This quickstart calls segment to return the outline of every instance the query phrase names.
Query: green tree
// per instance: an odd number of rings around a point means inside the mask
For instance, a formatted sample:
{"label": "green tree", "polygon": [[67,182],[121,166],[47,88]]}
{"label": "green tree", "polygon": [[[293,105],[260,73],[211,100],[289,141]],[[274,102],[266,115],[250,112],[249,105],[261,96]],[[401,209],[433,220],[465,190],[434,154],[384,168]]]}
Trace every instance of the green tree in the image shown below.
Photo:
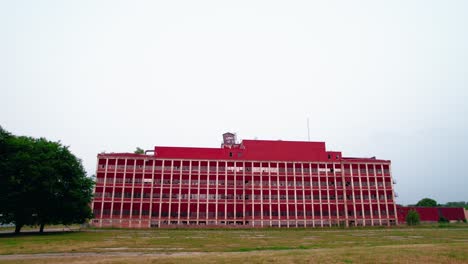
{"label": "green tree", "polygon": [[138,146],[134,152],[136,154],[143,154],[146,152],[141,148],[139,147]]}
{"label": "green tree", "polygon": [[61,224],[82,223],[93,216],[89,206],[92,198],[93,181],[87,177],[80,160],[73,155],[66,146],[62,146],[60,142],[52,142],[42,138],[37,139],[29,137],[15,136],[7,132],[0,127],[0,195],[0,223],[15,223],[15,233],[19,233],[23,225],[39,225],[42,233],[45,224]]}
{"label": "green tree", "polygon": [[416,205],[416,206],[429,207],[435,207],[437,206],[437,202],[434,200],[430,198],[424,198],[420,200]]}
{"label": "green tree", "polygon": [[406,221],[407,225],[411,225],[410,226],[414,225],[418,225],[420,222],[420,217],[417,211],[413,210],[410,210],[406,216]]}

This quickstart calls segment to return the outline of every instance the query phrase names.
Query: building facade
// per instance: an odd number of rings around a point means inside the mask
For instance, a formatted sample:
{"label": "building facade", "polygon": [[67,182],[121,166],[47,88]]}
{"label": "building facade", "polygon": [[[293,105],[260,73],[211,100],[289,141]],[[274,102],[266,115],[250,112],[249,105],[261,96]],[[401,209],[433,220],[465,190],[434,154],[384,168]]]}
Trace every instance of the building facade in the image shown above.
{"label": "building facade", "polygon": [[92,206],[95,217],[90,224],[100,227],[128,227],[143,228],[187,225],[192,226],[297,227],[396,225],[398,221],[390,161],[373,158],[361,158],[343,157],[340,152],[326,150],[324,142],[247,140],[237,143],[234,134],[226,132],[221,148],[157,147],[143,154],[121,153],[102,153],[98,155],[95,194]]}

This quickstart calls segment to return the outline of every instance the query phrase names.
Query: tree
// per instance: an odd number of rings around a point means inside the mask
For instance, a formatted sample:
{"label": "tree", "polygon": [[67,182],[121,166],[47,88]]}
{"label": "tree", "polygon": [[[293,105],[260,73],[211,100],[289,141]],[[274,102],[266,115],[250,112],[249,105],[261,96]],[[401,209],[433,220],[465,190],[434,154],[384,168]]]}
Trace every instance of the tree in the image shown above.
{"label": "tree", "polygon": [[435,207],[437,206],[437,202],[434,200],[430,198],[423,198],[423,199],[419,201],[416,205],[416,206],[429,207]]}
{"label": "tree", "polygon": [[414,225],[418,225],[420,222],[420,217],[416,210],[410,210],[407,215],[406,217],[406,221],[407,225],[411,226]]}
{"label": "tree", "polygon": [[146,152],[141,148],[139,147],[138,146],[134,152],[136,154],[143,154]]}
{"label": "tree", "polygon": [[93,181],[87,177],[80,160],[73,155],[66,146],[62,146],[60,142],[52,142],[42,138],[37,139],[23,136],[15,136],[7,132],[0,127],[0,195],[0,223],[15,223],[15,233],[19,233],[23,225],[40,225],[40,233],[46,224],[61,224],[82,223],[93,216],[89,206],[92,198]]}

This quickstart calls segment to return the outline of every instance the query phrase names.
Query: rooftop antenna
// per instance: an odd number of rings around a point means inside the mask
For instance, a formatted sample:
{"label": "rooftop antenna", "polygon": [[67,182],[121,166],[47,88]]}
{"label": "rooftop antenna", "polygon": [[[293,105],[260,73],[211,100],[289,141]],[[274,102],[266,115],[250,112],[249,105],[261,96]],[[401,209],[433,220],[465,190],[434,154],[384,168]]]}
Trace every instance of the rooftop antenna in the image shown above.
{"label": "rooftop antenna", "polygon": [[309,118],[307,118],[307,129],[308,137],[308,141],[310,141],[310,133],[309,122]]}

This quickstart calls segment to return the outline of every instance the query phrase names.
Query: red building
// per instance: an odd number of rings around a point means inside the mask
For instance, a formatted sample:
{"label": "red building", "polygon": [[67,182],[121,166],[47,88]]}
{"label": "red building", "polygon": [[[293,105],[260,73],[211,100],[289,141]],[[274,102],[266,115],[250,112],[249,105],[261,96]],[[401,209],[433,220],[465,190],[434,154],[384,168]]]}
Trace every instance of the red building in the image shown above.
{"label": "red building", "polygon": [[97,176],[93,206],[95,217],[91,223],[95,226],[135,227],[140,228],[180,225],[207,225],[218,226],[229,225],[259,227],[271,226],[280,227],[314,227],[340,225],[345,226],[361,225],[366,226],[397,224],[397,213],[394,195],[390,161],[373,158],[359,158],[343,157],[340,152],[326,150],[324,142],[247,140],[237,143],[234,134],[227,133],[223,135],[224,143],[218,148],[164,147],[157,146],[144,154],[118,153],[103,153],[98,155]]}
{"label": "red building", "polygon": [[462,221],[466,219],[465,216],[465,212],[464,208],[460,207],[456,208],[452,207],[423,207],[411,206],[405,207],[401,206],[397,206],[397,213],[399,222],[402,223],[406,222],[406,217],[409,211],[412,210],[416,211],[419,214],[421,222],[431,223],[438,222],[442,217],[449,221],[452,222]]}

